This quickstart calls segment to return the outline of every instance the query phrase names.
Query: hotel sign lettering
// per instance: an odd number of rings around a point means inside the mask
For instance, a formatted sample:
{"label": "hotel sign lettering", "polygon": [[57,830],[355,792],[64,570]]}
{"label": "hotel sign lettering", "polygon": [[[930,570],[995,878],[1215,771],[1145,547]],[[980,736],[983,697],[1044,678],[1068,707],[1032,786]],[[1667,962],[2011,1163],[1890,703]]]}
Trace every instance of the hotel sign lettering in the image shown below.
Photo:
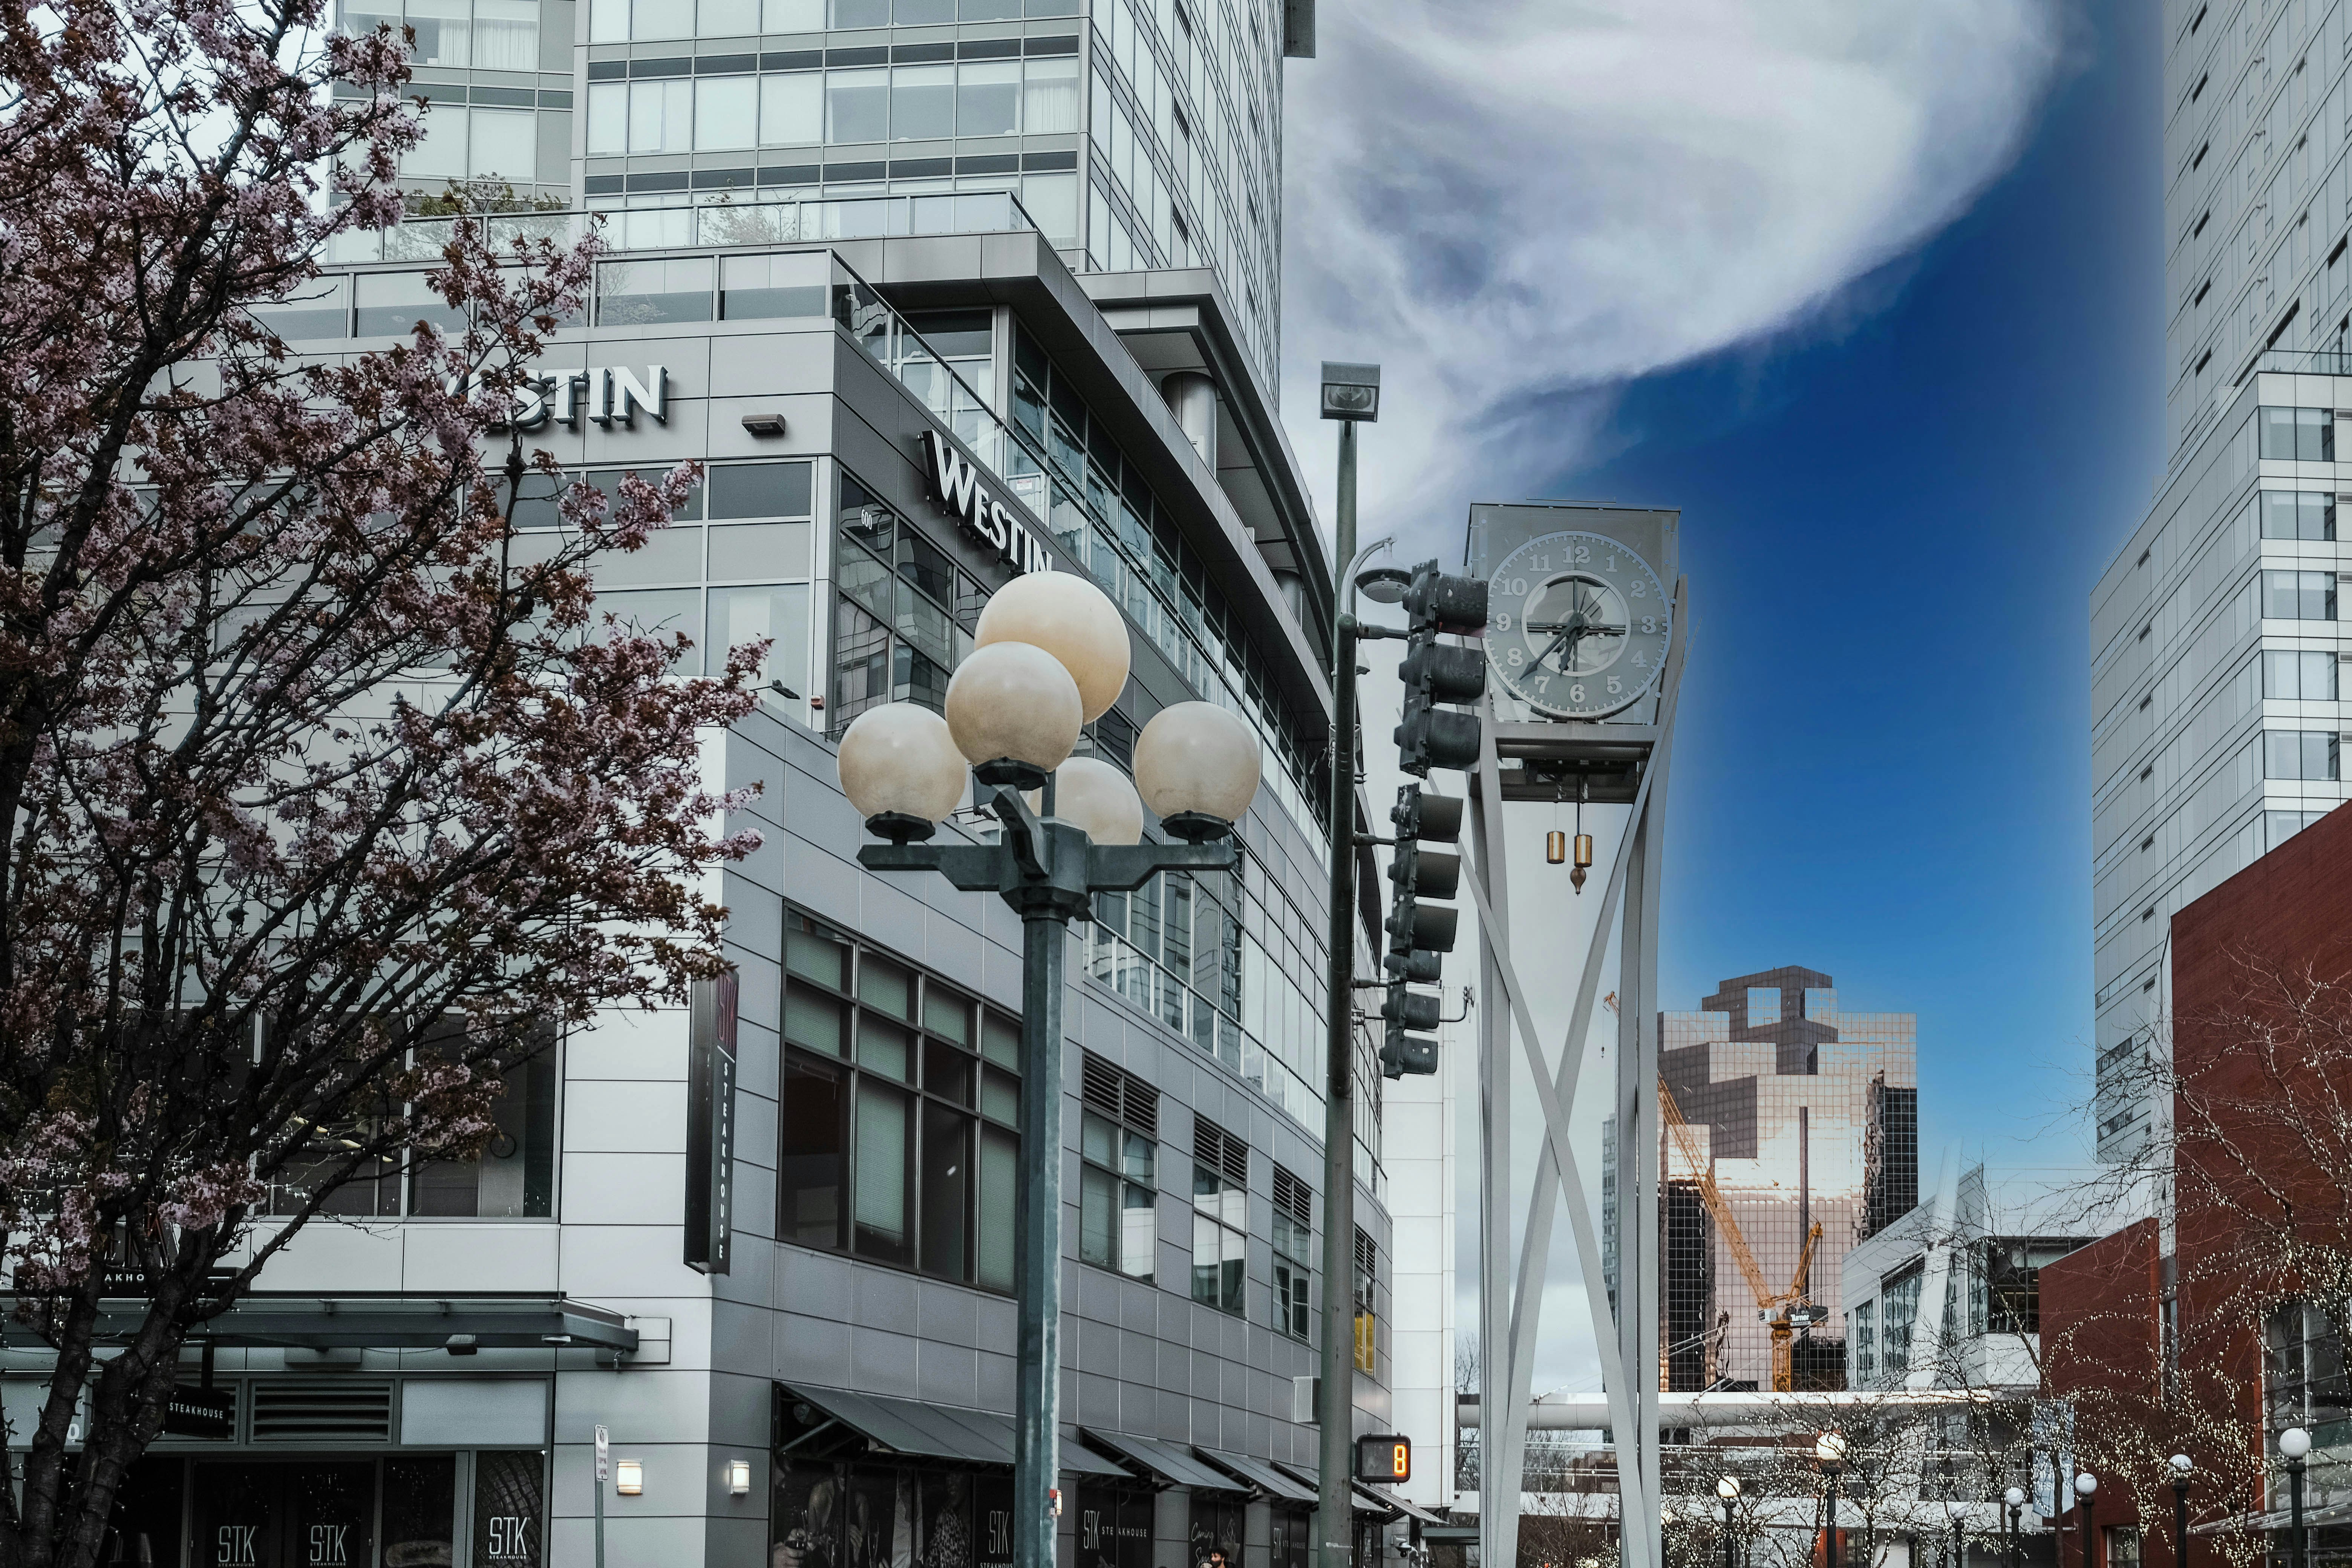
{"label": "hotel sign lettering", "polygon": [[1041,542],[1017,519],[1017,513],[990,490],[975,464],[936,430],[927,429],[921,433],[927,488],[942,511],[956,518],[966,532],[989,546],[1017,574],[1052,570],[1052,560]]}
{"label": "hotel sign lettering", "polygon": [[602,367],[532,377],[515,389],[511,423],[499,426],[526,431],[541,429],[551,422],[576,430],[583,420],[601,426],[634,427],[640,410],[656,424],[667,424],[667,385],[666,365],[650,364],[641,374],[626,367]]}

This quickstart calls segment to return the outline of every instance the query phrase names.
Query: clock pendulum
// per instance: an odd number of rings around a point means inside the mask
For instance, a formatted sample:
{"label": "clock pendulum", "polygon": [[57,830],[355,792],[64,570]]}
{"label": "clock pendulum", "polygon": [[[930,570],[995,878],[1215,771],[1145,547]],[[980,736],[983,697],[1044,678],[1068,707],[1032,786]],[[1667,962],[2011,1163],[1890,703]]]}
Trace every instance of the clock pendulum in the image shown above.
{"label": "clock pendulum", "polygon": [[[1573,889],[1580,896],[1593,862],[1593,842],[1591,835],[1583,831],[1581,816],[1589,786],[1589,775],[1580,773],[1580,798],[1577,804],[1574,842],[1575,859],[1570,874]],[[1565,863],[1568,858],[1567,835],[1555,827],[1547,835],[1547,862],[1555,865]],[[1554,822],[1562,790],[1556,789]]]}

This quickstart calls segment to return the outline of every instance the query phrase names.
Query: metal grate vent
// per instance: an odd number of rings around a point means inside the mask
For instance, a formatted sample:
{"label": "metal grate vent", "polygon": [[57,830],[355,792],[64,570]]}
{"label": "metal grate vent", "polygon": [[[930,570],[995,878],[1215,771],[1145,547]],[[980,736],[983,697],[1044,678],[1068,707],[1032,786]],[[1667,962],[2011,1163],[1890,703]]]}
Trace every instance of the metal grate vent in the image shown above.
{"label": "metal grate vent", "polygon": [[388,1380],[338,1380],[259,1379],[253,1384],[252,1436],[255,1442],[390,1442],[392,1435],[392,1384]]}
{"label": "metal grate vent", "polygon": [[1312,1191],[1303,1180],[1277,1163],[1274,1170],[1273,1184],[1275,1207],[1278,1215],[1286,1215],[1301,1229],[1311,1228]]}
{"label": "metal grate vent", "polygon": [[1248,1145],[1244,1141],[1202,1117],[1195,1116],[1195,1158],[1198,1163],[1220,1173],[1234,1187],[1245,1190],[1248,1186]]}
{"label": "metal grate vent", "polygon": [[1091,1052],[1084,1052],[1082,1068],[1082,1099],[1087,1103],[1156,1140],[1158,1136],[1158,1090],[1139,1079]]}

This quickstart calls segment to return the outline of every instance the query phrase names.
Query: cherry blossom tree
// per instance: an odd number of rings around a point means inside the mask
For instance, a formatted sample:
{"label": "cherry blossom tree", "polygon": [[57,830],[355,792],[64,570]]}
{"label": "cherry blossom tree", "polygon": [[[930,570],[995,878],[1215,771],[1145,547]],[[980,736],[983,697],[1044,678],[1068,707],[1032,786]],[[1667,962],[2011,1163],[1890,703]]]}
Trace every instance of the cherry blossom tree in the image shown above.
{"label": "cherry blossom tree", "polygon": [[719,967],[714,868],[749,850],[702,780],[702,743],[748,710],[759,645],[735,650],[713,679],[674,674],[686,648],[598,614],[584,567],[591,551],[636,548],[695,479],[689,467],[605,497],[565,489],[562,530],[525,556],[509,525],[520,483],[555,484],[556,465],[498,426],[550,335],[583,305],[594,245],[515,238],[487,218],[456,223],[434,283],[465,328],[423,325],[391,350],[305,363],[243,308],[301,289],[335,241],[395,219],[397,157],[420,133],[400,36],[328,37],[320,0],[54,0],[0,8],[0,1265],[10,1272],[15,1321],[55,1352],[38,1420],[8,1438],[21,1484],[0,1488],[0,1568],[83,1568],[98,1560],[125,1470],[157,1435],[187,1346],[350,1181],[479,1150],[503,1074],[603,1007],[677,1002]]}

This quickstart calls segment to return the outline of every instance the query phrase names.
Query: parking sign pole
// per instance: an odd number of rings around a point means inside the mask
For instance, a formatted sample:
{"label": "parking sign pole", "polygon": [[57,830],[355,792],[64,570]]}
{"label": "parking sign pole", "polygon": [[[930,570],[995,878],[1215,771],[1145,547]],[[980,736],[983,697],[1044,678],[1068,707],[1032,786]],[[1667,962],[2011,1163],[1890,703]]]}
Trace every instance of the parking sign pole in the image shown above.
{"label": "parking sign pole", "polygon": [[605,1426],[599,1425],[594,1427],[594,1568],[605,1568],[605,1508],[604,1494],[610,1468],[610,1453],[609,1436]]}

